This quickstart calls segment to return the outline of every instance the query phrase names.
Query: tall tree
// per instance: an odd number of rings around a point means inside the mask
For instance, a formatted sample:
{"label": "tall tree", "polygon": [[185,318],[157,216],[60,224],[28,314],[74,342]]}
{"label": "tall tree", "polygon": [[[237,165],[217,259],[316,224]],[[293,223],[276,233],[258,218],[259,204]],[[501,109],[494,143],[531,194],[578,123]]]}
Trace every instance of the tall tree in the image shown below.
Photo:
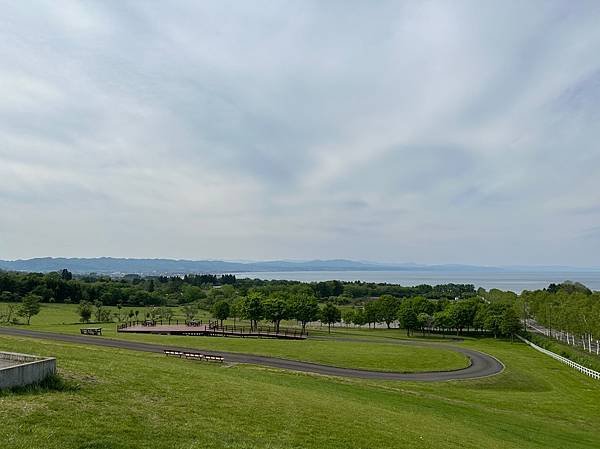
{"label": "tall tree", "polygon": [[230,313],[230,306],[228,302],[224,300],[220,300],[215,303],[212,308],[212,313],[215,318],[220,321],[221,327],[223,326],[223,320],[225,320],[229,317]]}
{"label": "tall tree", "polygon": [[243,298],[240,304],[241,308],[240,312],[242,317],[249,320],[251,325],[251,330],[257,330],[258,326],[258,322],[263,318],[263,306],[264,296],[262,293],[255,291],[250,291],[247,296]]}
{"label": "tall tree", "polygon": [[507,336],[510,335],[512,343],[514,338],[514,334],[518,332],[521,328],[521,323],[518,315],[513,307],[509,306],[503,311],[500,323],[500,329],[501,333]]}
{"label": "tall tree", "polygon": [[400,303],[399,299],[391,295],[385,294],[378,299],[379,307],[378,306],[380,318],[385,322],[388,329],[391,327],[392,322],[396,321],[398,308]]}
{"label": "tall tree", "polygon": [[405,300],[398,309],[398,318],[400,326],[406,330],[408,336],[410,336],[411,331],[418,327],[418,318],[417,314],[413,308],[411,303]]}
{"label": "tall tree", "polygon": [[370,328],[371,322],[374,325],[382,320],[381,315],[381,311],[380,304],[376,301],[370,301],[365,304],[364,311],[364,317]]}
{"label": "tall tree", "polygon": [[418,324],[421,329],[422,334],[424,335],[426,327],[428,329],[432,327],[433,321],[433,317],[425,312],[422,312],[417,315],[417,318]]}
{"label": "tall tree", "polygon": [[322,309],[320,314],[322,322],[328,325],[328,332],[331,333],[331,325],[336,323],[341,320],[341,313],[340,309],[331,303],[326,303]]}
{"label": "tall tree", "polygon": [[505,306],[504,304],[497,302],[493,302],[486,305],[486,308],[484,322],[484,326],[486,330],[492,332],[495,339],[501,331],[500,327]]}
{"label": "tall tree", "polygon": [[282,298],[278,296],[272,296],[265,300],[263,304],[264,318],[274,323],[276,333],[279,333],[279,330],[281,321],[288,318],[290,314],[290,307],[287,301]]}
{"label": "tall tree", "polygon": [[[183,312],[187,322],[193,321],[196,316],[198,312],[198,306],[195,304],[187,304],[182,307]],[[137,310],[136,312],[136,317],[137,315]]]}
{"label": "tall tree", "polygon": [[319,308],[317,300],[314,296],[307,294],[298,294],[291,297],[291,306],[292,316],[301,323],[303,335],[305,332],[307,323],[317,320],[319,316]]}
{"label": "tall tree", "polygon": [[78,308],[78,312],[80,316],[80,321],[84,323],[88,323],[89,322],[93,312],[93,306],[91,302],[87,301],[81,301],[79,304]]}
{"label": "tall tree", "polygon": [[351,309],[347,309],[342,312],[342,320],[346,325],[355,323],[356,315],[356,310],[353,308],[349,308]]}
{"label": "tall tree", "polygon": [[174,315],[174,310],[170,307],[162,307],[160,310],[160,314],[161,318],[167,320],[169,325]]}
{"label": "tall tree", "polygon": [[27,324],[30,324],[31,317],[36,315],[40,312],[41,306],[41,297],[31,294],[27,294],[23,299],[20,307],[18,311],[19,315],[27,319]]}

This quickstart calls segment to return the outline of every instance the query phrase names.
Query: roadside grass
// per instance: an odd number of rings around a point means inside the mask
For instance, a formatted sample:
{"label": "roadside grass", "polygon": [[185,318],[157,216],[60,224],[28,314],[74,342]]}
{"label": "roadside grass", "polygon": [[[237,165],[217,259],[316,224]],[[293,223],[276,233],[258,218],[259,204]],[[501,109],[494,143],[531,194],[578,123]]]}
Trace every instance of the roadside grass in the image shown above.
{"label": "roadside grass", "polygon": [[569,345],[558,341],[556,339],[535,333],[530,333],[528,339],[534,343],[557,354],[567,358],[588,368],[598,371],[600,371],[600,358],[595,352],[591,353],[582,349],[582,347]]}
{"label": "roadside grass", "polygon": [[223,366],[170,358],[155,354],[31,339],[0,336],[0,349],[56,356],[61,377],[79,385],[79,389],[60,391],[50,390],[0,396],[0,441],[5,449],[136,448],[306,448],[352,449],[356,448],[497,449],[587,448],[600,447],[600,431],[597,426],[597,405],[600,400],[599,383],[521,344],[490,340],[465,341],[465,345],[494,355],[506,364],[506,372],[487,378],[463,381],[429,383],[358,380],[311,375],[246,365]]}

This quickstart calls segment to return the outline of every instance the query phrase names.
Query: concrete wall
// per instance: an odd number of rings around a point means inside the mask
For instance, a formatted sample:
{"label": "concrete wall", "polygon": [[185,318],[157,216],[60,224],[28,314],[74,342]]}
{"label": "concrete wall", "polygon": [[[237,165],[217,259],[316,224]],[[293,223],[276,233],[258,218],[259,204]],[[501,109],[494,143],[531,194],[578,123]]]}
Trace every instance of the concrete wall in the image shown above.
{"label": "concrete wall", "polygon": [[30,355],[6,352],[0,352],[0,359],[10,362],[13,365],[0,369],[0,389],[9,388],[28,385],[40,382],[49,376],[56,373],[56,359],[39,357]]}

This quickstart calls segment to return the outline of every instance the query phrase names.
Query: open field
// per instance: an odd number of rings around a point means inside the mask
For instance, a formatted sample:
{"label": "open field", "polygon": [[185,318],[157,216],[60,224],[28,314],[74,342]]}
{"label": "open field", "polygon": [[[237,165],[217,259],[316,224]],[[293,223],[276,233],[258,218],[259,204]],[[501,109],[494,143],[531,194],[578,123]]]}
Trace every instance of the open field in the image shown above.
{"label": "open field", "polygon": [[522,345],[490,340],[464,342],[467,346],[487,352],[501,359],[507,367],[504,373],[489,378],[467,381],[428,383],[355,380],[309,375],[245,365],[220,366],[169,358],[160,355],[3,336],[0,340],[0,349],[57,356],[62,377],[80,385],[75,390],[4,394],[0,398],[0,439],[6,448],[198,448],[202,447],[231,448],[269,447],[274,448],[370,448],[374,447],[465,448],[589,448],[600,446],[600,432],[597,427],[597,404],[600,399],[598,383]]}
{"label": "open field", "polygon": [[[103,327],[103,338],[116,338],[126,340],[211,350],[218,350],[272,356],[325,364],[342,367],[404,372],[455,370],[468,366],[469,360],[463,355],[446,349],[393,344],[382,339],[366,342],[310,338],[304,341],[289,341],[243,338],[165,336],[117,333],[115,323],[101,323],[96,326]],[[81,327],[88,326],[77,323],[78,317],[75,305],[59,305],[44,305],[39,315],[32,318],[30,326],[17,326],[21,328],[79,335]],[[403,331],[395,330],[393,335],[404,335]],[[326,336],[326,333],[318,332],[317,336]],[[362,331],[356,335],[366,335]]]}

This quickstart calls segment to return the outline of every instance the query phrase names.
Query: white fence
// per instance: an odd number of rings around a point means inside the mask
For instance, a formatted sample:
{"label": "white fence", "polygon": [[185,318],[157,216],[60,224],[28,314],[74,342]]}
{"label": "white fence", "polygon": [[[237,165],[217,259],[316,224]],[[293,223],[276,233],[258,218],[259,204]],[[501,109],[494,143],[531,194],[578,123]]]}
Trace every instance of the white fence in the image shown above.
{"label": "white fence", "polygon": [[554,353],[539,346],[533,343],[522,337],[517,335],[517,337],[530,346],[539,351],[581,372],[595,379],[600,379],[600,372],[595,371],[584,366],[574,362],[564,357]]}

